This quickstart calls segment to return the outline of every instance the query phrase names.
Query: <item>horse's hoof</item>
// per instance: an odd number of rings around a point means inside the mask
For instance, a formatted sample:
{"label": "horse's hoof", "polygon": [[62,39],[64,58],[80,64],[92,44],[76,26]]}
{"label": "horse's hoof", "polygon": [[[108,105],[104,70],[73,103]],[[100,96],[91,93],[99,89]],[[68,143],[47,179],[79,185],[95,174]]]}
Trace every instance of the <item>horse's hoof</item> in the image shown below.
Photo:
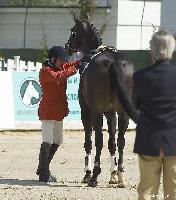
{"label": "horse's hoof", "polygon": [[84,177],[82,181],[82,183],[89,183],[87,182],[91,179],[88,177]]}
{"label": "horse's hoof", "polygon": [[87,182],[89,187],[96,187],[98,183],[97,180],[91,180],[91,179]]}
{"label": "horse's hoof", "polygon": [[118,183],[118,187],[121,188],[125,188],[127,186],[123,183]]}
{"label": "horse's hoof", "polygon": [[121,188],[125,188],[126,187],[126,183],[124,177],[124,172],[122,172],[118,171],[118,187]]}
{"label": "horse's hoof", "polygon": [[87,170],[86,173],[86,174],[83,179],[82,182],[83,183],[88,183],[89,180],[90,182],[91,176],[91,171]]}
{"label": "horse's hoof", "polygon": [[89,180],[90,182],[91,176],[89,176],[85,175],[82,181],[82,183],[88,183]]}
{"label": "horse's hoof", "polygon": [[118,180],[117,171],[115,171],[111,173],[111,175],[110,179],[109,184],[118,184],[119,183]]}

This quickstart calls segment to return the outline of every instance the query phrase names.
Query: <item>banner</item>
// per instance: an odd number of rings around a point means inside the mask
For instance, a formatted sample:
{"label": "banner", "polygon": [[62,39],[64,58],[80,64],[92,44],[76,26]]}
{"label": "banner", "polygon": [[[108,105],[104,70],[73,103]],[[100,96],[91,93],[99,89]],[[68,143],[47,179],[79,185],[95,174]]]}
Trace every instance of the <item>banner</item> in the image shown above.
{"label": "banner", "polygon": [[[41,125],[38,119],[38,106],[41,99],[41,89],[38,78],[38,72],[8,72],[0,72],[0,90],[1,94],[0,103],[0,129],[31,129],[40,128]],[[68,99],[68,104],[70,112],[68,116],[64,119],[64,125],[65,129],[74,129],[83,128],[81,120],[79,103],[78,96],[78,90],[80,78],[78,73],[75,75],[70,77],[67,81],[67,91],[66,91]],[[137,126],[130,120],[128,129],[133,129]],[[103,127],[107,129],[107,123],[104,117],[104,123]]]}
{"label": "banner", "polygon": [[[41,98],[41,89],[38,78],[38,72],[13,72],[13,89],[14,107],[14,111],[15,121],[33,121],[38,120],[38,106],[40,102]],[[80,120],[80,109],[78,99],[79,76],[79,75],[80,74],[76,74],[68,79],[67,82],[67,92],[69,111],[69,115],[65,118],[68,120]]]}
{"label": "banner", "polygon": [[0,129],[15,128],[14,111],[13,91],[12,84],[12,72],[8,72],[4,71],[5,72],[0,72],[0,91],[1,95],[0,100]]}
{"label": "banner", "polygon": [[41,97],[41,90],[40,85],[38,79],[38,73],[36,72],[13,72],[13,86],[14,106],[15,121],[33,121],[38,120],[38,105],[40,101]]}
{"label": "banner", "polygon": [[81,118],[81,113],[79,103],[78,95],[78,91],[80,79],[80,75],[78,73],[73,76],[69,77],[69,79],[67,81],[67,93],[66,91],[67,95],[69,111],[69,115],[64,119],[69,120],[80,120]]}

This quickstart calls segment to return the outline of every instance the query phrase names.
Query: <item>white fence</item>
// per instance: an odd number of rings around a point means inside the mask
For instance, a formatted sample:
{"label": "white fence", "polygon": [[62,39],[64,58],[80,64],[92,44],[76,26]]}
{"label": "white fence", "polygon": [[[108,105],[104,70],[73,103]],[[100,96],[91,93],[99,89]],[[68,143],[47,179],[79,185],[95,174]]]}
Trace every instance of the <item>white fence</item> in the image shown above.
{"label": "white fence", "polygon": [[[23,93],[26,87],[30,80],[34,84],[37,91],[40,95],[38,84],[38,73],[42,66],[42,63],[35,63],[30,61],[26,62],[22,60],[20,60],[20,56],[14,56],[14,60],[9,58],[7,61],[0,59],[0,92],[4,94],[0,99],[0,103],[1,107],[0,112],[0,130],[7,129],[40,129],[41,125],[37,115],[38,103],[40,101],[41,95],[37,100],[33,106],[24,103],[23,98]],[[68,102],[70,112],[67,118],[64,119],[64,129],[83,129],[82,123],[80,119],[80,108],[77,99],[68,98],[73,96],[77,96],[79,81],[79,74],[75,74],[75,75],[69,78],[67,90]],[[136,125],[130,120],[129,129],[135,129]],[[103,128],[107,129],[107,124],[105,119],[104,127]],[[9,84],[3,84],[7,82]]]}
{"label": "white fence", "polygon": [[0,59],[0,71],[34,71],[39,72],[42,66],[42,63],[38,62],[34,62],[28,61],[27,62],[22,60],[20,60],[20,56],[14,56],[14,59],[7,59],[7,61],[3,60],[5,59]]}

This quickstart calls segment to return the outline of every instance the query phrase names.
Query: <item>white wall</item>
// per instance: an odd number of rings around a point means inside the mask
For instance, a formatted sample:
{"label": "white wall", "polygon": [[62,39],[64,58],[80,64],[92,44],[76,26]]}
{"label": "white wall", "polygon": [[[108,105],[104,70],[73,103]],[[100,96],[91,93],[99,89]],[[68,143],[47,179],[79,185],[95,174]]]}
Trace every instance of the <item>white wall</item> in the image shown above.
{"label": "white wall", "polygon": [[13,95],[12,78],[12,72],[0,72],[0,90],[1,94],[0,103],[0,129],[9,128],[15,128],[14,112]]}
{"label": "white wall", "polygon": [[174,34],[176,34],[176,0],[162,0],[161,11],[161,27],[166,28]]}
{"label": "white wall", "polygon": [[[41,44],[44,35],[46,35],[46,39],[48,43],[49,47],[56,45],[64,45],[67,41],[70,34],[70,30],[73,26],[74,22],[70,13],[70,10],[65,8],[64,9],[58,8],[30,8],[28,14],[26,30],[26,48],[42,48]],[[24,26],[25,12],[25,8],[0,8],[0,39],[0,48],[23,48],[24,38]],[[104,42],[110,45],[115,45],[116,37],[117,36],[112,33],[116,30],[112,27],[115,23],[113,21],[118,19],[115,17],[111,17],[112,12],[109,13],[111,21],[108,25],[108,28],[103,37]],[[105,16],[107,12],[107,8],[98,9],[94,22],[96,27],[100,28]],[[112,0],[115,2],[117,0]]]}
{"label": "white wall", "polygon": [[[68,31],[71,25],[71,19],[70,21],[71,16],[69,15],[69,11],[65,9],[47,9],[33,8],[29,10],[27,21],[26,38],[26,48],[41,48],[41,44],[44,34],[46,34],[46,38],[48,42],[49,46],[58,44],[63,45],[69,33]],[[0,48],[23,48],[24,34],[24,28],[25,8],[0,8],[0,17],[1,21],[0,23],[1,27],[0,32],[1,37],[0,38]]]}
{"label": "white wall", "polygon": [[[106,30],[103,35],[103,44],[106,45],[115,46],[119,49],[142,49],[148,49],[148,42],[153,32],[152,24],[156,27],[160,25],[160,2],[146,2],[146,4],[143,22],[144,28],[143,26],[142,42],[141,46],[141,30],[140,25],[142,14],[143,5],[143,1],[119,0],[109,0],[110,5],[111,9],[102,8],[97,10],[97,14],[95,15],[93,23],[99,29],[103,23],[106,18],[107,20],[107,26]],[[70,34],[70,30],[74,24],[71,14],[69,9],[64,8],[30,8],[28,13],[26,35],[26,48],[42,48],[41,44],[43,36],[46,35],[46,39],[48,43],[49,47],[56,45],[64,45],[68,38]],[[25,8],[4,8],[0,7],[0,48],[23,48],[24,34],[24,30]],[[168,1],[173,1],[175,0],[166,0]]]}
{"label": "white wall", "polygon": [[141,35],[141,22],[144,3],[144,1],[119,0],[118,7],[118,18],[117,39],[117,48],[120,49],[127,49],[131,50],[136,49],[148,49],[149,45],[148,44],[154,29],[153,29],[152,25],[153,25],[157,28],[160,24],[160,7],[161,3],[159,2],[146,2],[145,7],[143,19],[142,38]]}

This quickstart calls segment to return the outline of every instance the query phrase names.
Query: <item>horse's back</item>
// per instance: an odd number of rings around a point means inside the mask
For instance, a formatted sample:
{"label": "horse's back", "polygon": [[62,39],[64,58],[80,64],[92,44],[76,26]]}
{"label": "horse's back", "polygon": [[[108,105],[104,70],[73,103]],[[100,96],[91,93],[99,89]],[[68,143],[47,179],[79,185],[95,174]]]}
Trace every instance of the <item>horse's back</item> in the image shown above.
{"label": "horse's back", "polygon": [[124,62],[124,59],[120,60],[121,56],[119,58],[119,54],[114,52],[104,52],[93,58],[86,69],[82,77],[82,88],[84,99],[87,104],[90,108],[92,110],[96,112],[101,112],[118,111],[122,108],[117,95],[115,78],[114,71],[113,73],[112,66],[115,65],[118,69],[119,67],[123,70],[124,78],[127,88],[129,88],[128,83],[132,77],[132,71],[133,71],[130,65],[126,63],[125,65],[126,60],[126,58]]}

